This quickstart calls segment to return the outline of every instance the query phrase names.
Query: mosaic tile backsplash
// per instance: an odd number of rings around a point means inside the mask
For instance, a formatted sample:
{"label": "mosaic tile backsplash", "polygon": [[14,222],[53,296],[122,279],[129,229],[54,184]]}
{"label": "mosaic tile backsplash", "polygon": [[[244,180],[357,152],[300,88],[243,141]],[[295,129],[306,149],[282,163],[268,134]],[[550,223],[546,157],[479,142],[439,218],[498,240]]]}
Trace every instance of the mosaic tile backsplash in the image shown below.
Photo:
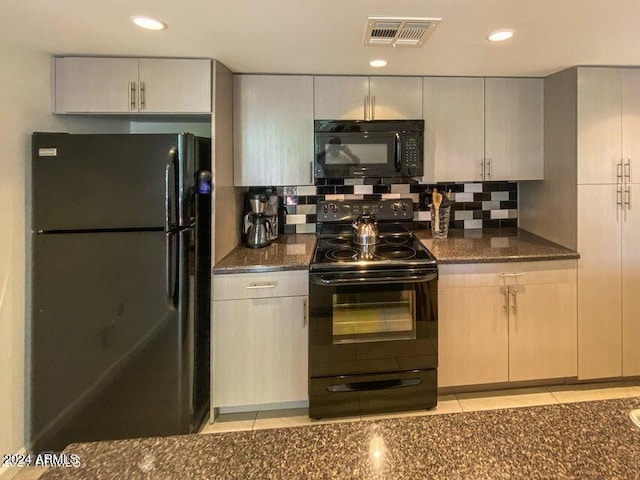
{"label": "mosaic tile backsplash", "polygon": [[441,192],[451,191],[454,195],[450,228],[469,229],[476,229],[494,227],[517,227],[518,184],[513,182],[454,183],[432,184],[406,183],[381,183],[367,184],[365,179],[324,180],[324,184],[313,186],[304,186],[278,187],[278,194],[281,195],[284,212],[284,233],[315,233],[316,213],[316,204],[318,200],[351,200],[355,199],[372,200],[391,198],[410,198],[415,206],[414,222],[416,229],[430,228],[430,213],[431,191],[434,186]]}

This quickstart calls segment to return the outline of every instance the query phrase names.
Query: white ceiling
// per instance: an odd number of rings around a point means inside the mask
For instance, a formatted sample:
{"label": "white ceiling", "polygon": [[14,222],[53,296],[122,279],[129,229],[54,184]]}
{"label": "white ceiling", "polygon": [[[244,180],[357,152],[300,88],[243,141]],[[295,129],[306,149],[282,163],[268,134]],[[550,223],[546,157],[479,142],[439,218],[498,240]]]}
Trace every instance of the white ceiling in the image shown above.
{"label": "white ceiling", "polygon": [[[0,41],[24,45],[53,54],[79,54],[143,56],[209,57],[219,60],[235,72],[421,75],[541,76],[575,65],[640,65],[640,0],[207,0],[2,0],[0,23]],[[362,38],[368,16],[442,17],[442,22],[422,48],[363,47]],[[147,15],[162,19],[170,28],[162,32],[143,31],[128,21],[132,15]],[[503,44],[490,44],[484,36],[497,28],[511,28],[517,31],[515,38]],[[386,58],[388,67],[375,70],[367,64],[372,58]]]}

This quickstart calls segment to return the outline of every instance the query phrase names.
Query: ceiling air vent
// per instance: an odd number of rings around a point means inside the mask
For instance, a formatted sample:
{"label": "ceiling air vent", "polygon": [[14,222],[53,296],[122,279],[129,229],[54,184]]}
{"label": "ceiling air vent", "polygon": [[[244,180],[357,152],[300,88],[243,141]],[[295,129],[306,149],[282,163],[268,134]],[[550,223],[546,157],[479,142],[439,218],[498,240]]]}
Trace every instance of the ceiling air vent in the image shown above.
{"label": "ceiling air vent", "polygon": [[384,46],[421,46],[441,22],[441,18],[414,18],[392,17],[369,17],[367,23],[363,42],[365,45]]}

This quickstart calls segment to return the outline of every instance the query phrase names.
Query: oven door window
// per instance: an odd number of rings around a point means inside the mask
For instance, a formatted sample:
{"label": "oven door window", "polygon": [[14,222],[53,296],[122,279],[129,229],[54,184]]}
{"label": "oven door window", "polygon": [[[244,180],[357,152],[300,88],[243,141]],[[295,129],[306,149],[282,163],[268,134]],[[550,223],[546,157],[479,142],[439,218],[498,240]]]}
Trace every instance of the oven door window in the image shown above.
{"label": "oven door window", "polygon": [[333,344],[376,342],[388,340],[410,340],[416,338],[416,323],[415,292],[413,288],[409,288],[405,285],[396,287],[387,285],[383,288],[367,289],[360,287],[339,287],[333,295]]}

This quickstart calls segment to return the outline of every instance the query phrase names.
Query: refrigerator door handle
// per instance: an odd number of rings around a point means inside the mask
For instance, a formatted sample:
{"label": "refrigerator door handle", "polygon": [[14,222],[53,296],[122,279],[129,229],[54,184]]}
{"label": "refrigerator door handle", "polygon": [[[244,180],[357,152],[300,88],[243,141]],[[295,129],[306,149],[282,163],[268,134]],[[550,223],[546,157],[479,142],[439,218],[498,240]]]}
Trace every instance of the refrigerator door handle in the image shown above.
{"label": "refrigerator door handle", "polygon": [[165,235],[165,301],[167,306],[172,310],[176,310],[175,293],[175,284],[174,280],[176,272],[174,261],[172,239],[173,234],[168,232]]}
{"label": "refrigerator door handle", "polygon": [[[165,301],[167,306],[175,311],[176,307],[175,295],[176,285],[175,278],[177,274],[177,269],[175,265],[176,259],[174,256],[174,236],[175,222],[173,216],[175,211],[174,207],[175,199],[175,188],[177,152],[177,148],[172,148],[169,153],[169,158],[166,165],[165,172]],[[172,176],[172,168],[174,168]]]}

